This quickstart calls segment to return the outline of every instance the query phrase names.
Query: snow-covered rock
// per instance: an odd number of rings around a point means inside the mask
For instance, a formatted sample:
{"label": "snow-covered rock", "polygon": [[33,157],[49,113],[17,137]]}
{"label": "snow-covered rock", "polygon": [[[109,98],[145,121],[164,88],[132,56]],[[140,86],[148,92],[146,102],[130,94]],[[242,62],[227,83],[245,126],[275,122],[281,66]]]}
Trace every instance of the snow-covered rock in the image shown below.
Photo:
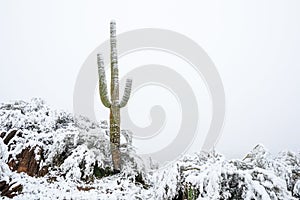
{"label": "snow-covered rock", "polygon": [[[62,111],[52,110],[40,99],[33,99],[29,102],[17,101],[0,105],[0,132],[2,133],[0,139],[0,181],[24,183],[23,193],[27,195],[33,191],[27,191],[37,187],[28,187],[31,180],[35,182],[37,178],[44,179],[43,183],[52,182],[59,184],[58,180],[68,182],[75,182],[79,185],[94,182],[96,178],[112,175],[110,149],[109,134],[107,122],[103,121],[99,123],[93,122],[86,118],[79,116],[74,116],[69,113]],[[143,165],[130,144],[126,143],[122,145],[122,161],[124,168],[122,173],[124,177],[132,177],[132,184],[135,184],[135,177],[145,175]],[[129,136],[132,135],[126,131],[122,131],[130,142]],[[27,175],[34,176],[32,178]],[[77,186],[74,187],[78,191]]]}
{"label": "snow-covered rock", "polygon": [[[108,125],[106,121],[97,123],[80,116],[74,116],[70,113],[50,109],[41,99],[34,99],[29,102],[17,101],[0,105],[0,194],[19,199],[126,199],[245,199],[268,199],[300,199],[300,155],[289,151],[284,151],[273,157],[263,145],[258,145],[241,160],[227,160],[221,155],[214,152],[201,152],[190,155],[186,155],[162,168],[145,169],[142,159],[136,154],[131,142],[131,133],[127,131],[122,131],[126,141],[121,145],[122,161],[123,166],[121,173],[112,175]],[[29,167],[38,169],[29,171]]]}

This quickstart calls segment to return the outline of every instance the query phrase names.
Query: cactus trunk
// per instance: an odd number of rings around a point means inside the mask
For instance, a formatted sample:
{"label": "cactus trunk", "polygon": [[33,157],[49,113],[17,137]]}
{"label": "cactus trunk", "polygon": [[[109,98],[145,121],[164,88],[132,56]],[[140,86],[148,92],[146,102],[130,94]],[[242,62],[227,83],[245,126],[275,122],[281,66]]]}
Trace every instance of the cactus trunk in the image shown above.
{"label": "cactus trunk", "polygon": [[120,144],[120,109],[118,104],[119,102],[119,90],[118,69],[117,51],[116,46],[116,29],[115,22],[111,22],[110,27],[110,37],[111,59],[111,97],[110,120],[110,141],[112,158],[113,162],[113,166],[115,171],[120,171],[120,148],[119,150]]}
{"label": "cactus trunk", "polygon": [[114,106],[112,105],[110,109],[110,142],[111,150],[113,165],[115,172],[119,172],[121,167],[120,159],[121,161],[120,152],[120,109],[118,106]]}
{"label": "cactus trunk", "polygon": [[115,172],[119,172],[121,169],[120,141],[120,108],[125,107],[129,99],[131,91],[132,81],[131,79],[127,79],[124,94],[121,102],[119,102],[119,88],[118,65],[117,55],[116,40],[116,25],[113,20],[110,24],[110,40],[111,58],[110,56],[111,62],[111,100],[108,99],[107,92],[107,87],[104,68],[104,64],[102,58],[99,53],[97,57],[98,61],[99,87],[99,91],[101,100],[104,106],[110,108],[110,142],[113,166]]}

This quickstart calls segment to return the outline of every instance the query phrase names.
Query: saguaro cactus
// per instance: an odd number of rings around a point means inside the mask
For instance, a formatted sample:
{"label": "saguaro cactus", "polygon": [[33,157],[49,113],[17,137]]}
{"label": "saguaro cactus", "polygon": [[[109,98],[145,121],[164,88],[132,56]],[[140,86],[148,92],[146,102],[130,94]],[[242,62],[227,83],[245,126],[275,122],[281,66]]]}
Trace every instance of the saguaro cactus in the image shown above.
{"label": "saguaro cactus", "polygon": [[125,107],[129,99],[131,91],[132,81],[131,79],[127,79],[126,82],[124,94],[120,103],[119,100],[119,85],[118,68],[118,64],[116,42],[116,25],[115,21],[111,21],[110,26],[110,47],[111,53],[110,57],[111,61],[111,100],[109,100],[107,92],[107,85],[105,76],[104,63],[101,54],[97,54],[97,58],[99,79],[99,89],[100,97],[102,102],[105,107],[110,108],[110,142],[113,166],[115,172],[119,172],[121,168],[120,145],[120,108]]}

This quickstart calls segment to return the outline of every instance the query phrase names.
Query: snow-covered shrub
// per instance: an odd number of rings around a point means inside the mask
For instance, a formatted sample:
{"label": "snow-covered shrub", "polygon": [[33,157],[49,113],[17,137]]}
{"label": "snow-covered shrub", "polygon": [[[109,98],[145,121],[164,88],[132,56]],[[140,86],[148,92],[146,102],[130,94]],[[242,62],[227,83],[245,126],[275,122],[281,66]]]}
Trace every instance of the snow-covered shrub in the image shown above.
{"label": "snow-covered shrub", "polygon": [[[109,136],[108,126],[106,120],[99,123],[90,121],[89,119],[81,116],[74,116],[64,111],[52,110],[47,106],[43,100],[39,99],[32,99],[30,102],[18,101],[0,105],[0,130],[7,131],[14,129],[18,131],[19,134],[11,139],[8,145],[1,145],[1,149],[9,147],[7,154],[3,154],[6,163],[8,159],[14,159],[26,148],[32,148],[37,146],[43,149],[42,161],[40,167],[48,167],[51,171],[55,171],[50,176],[61,175],[68,179],[78,181],[82,180],[87,181],[93,180],[95,167],[98,169],[110,169],[112,165],[111,158]],[[137,174],[143,170],[143,167],[131,144],[123,144],[122,149],[124,168],[126,173],[133,172]],[[121,131],[126,135],[127,131]]]}
{"label": "snow-covered shrub", "polygon": [[[13,187],[17,185],[22,185],[24,191],[13,199],[119,199],[175,199],[232,199],[265,200],[274,199],[291,200],[300,198],[300,155],[287,151],[279,153],[275,158],[261,145],[257,145],[243,160],[227,160],[221,155],[214,152],[208,153],[202,152],[191,155],[184,155],[178,160],[169,164],[162,168],[154,167],[146,169],[143,161],[135,152],[130,131],[122,131],[121,146],[122,164],[123,168],[120,174],[112,174],[112,166],[108,126],[106,121],[95,123],[84,117],[72,115],[63,111],[50,110],[41,99],[34,99],[30,102],[18,101],[0,105],[0,183],[5,181]],[[47,167],[49,172],[43,177],[31,177],[24,173],[12,172],[7,163],[16,158],[27,148],[33,150],[35,159],[40,161],[39,168]],[[12,138],[4,143],[4,139],[13,131]],[[40,149],[42,149],[42,155],[40,155]]]}

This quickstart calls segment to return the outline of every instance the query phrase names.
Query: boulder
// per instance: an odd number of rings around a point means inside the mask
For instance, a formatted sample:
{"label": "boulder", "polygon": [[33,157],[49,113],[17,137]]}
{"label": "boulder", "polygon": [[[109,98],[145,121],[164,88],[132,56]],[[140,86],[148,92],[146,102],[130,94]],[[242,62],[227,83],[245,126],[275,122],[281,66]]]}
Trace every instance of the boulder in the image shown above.
{"label": "boulder", "polygon": [[23,172],[31,176],[43,176],[48,173],[48,168],[44,167],[40,169],[40,164],[43,158],[43,150],[40,146],[36,146],[32,148],[28,147],[22,150],[22,152],[16,156],[16,159],[14,159],[10,158],[8,164],[10,168],[12,171],[16,171],[19,173]]}

